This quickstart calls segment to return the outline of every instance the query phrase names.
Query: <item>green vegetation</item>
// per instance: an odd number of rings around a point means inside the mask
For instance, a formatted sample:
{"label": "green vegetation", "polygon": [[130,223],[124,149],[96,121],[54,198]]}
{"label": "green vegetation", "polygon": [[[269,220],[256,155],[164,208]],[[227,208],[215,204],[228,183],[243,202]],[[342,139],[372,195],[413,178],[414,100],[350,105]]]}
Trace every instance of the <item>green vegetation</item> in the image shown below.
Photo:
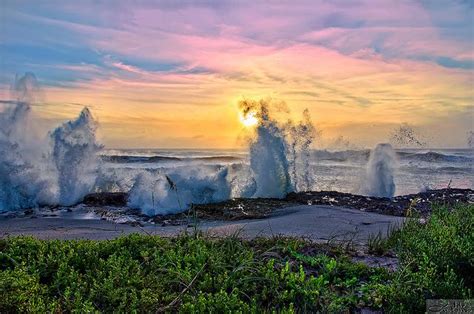
{"label": "green vegetation", "polygon": [[435,207],[431,216],[425,223],[420,223],[418,219],[409,220],[401,230],[394,232],[387,240],[389,246],[394,248],[400,261],[401,267],[392,280],[391,287],[394,292],[391,301],[395,304],[399,303],[405,311],[422,311],[425,307],[424,299],[472,299],[474,292],[474,205],[459,205],[450,211],[442,207]]}
{"label": "green vegetation", "polygon": [[0,240],[0,312],[95,312],[131,312],[173,312],[177,310],[184,312],[259,312],[263,310],[284,312],[307,311],[343,312],[363,308],[384,309],[389,312],[423,312],[426,298],[473,298],[474,251],[474,205],[462,205],[450,212],[442,208],[437,209],[425,224],[420,224],[417,220],[409,221],[401,231],[393,231],[388,240],[378,239],[376,245],[396,252],[400,260],[400,269],[393,273],[381,268],[372,268],[351,261],[350,253],[340,248],[309,243],[301,239],[278,238],[246,241],[233,237],[218,239],[199,234],[170,238],[139,235],[133,235],[109,241],[41,241],[26,236]]}

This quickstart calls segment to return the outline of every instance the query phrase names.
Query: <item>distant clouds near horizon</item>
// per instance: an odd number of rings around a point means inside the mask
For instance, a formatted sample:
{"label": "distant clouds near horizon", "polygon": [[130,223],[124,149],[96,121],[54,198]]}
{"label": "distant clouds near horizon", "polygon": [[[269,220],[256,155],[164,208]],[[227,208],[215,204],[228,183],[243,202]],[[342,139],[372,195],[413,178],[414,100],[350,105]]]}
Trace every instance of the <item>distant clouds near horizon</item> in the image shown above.
{"label": "distant clouds near horizon", "polygon": [[104,143],[111,147],[237,147],[243,144],[238,140],[245,131],[238,118],[237,102],[244,98],[274,98],[287,102],[294,119],[307,107],[317,128],[322,131],[319,145],[328,145],[342,137],[354,145],[365,147],[389,140],[391,130],[406,122],[436,147],[465,147],[474,122],[474,48],[473,1],[467,1],[260,1],[18,1],[2,0],[0,6],[0,107],[12,100],[9,89],[17,73],[34,72],[42,86],[43,104],[33,107],[46,125],[54,125],[77,114],[81,104],[89,105],[99,120]]}

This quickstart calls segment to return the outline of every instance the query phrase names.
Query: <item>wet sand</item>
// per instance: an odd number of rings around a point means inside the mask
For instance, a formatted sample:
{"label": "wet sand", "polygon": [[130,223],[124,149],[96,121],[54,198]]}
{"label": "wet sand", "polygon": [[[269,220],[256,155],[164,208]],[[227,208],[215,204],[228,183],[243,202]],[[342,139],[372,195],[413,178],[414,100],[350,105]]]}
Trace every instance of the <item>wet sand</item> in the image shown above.
{"label": "wet sand", "polygon": [[[384,236],[389,228],[400,226],[405,218],[378,214],[352,209],[331,206],[317,205],[295,205],[275,210],[269,217],[261,219],[252,219],[231,221],[199,220],[196,229],[215,236],[237,235],[243,238],[282,236],[290,236],[303,237],[315,241],[323,242],[333,240],[350,240],[363,245],[370,234],[376,234],[381,232]],[[163,226],[155,224],[146,223],[142,226],[105,220],[87,214],[83,208],[79,208],[51,217],[34,216],[38,218],[24,217],[9,218],[5,217],[0,217],[0,237],[28,235],[43,239],[92,239],[96,240],[111,239],[124,235],[135,233],[149,234],[167,236],[175,236],[185,231],[191,232],[195,230],[194,226],[187,225],[175,226]]]}

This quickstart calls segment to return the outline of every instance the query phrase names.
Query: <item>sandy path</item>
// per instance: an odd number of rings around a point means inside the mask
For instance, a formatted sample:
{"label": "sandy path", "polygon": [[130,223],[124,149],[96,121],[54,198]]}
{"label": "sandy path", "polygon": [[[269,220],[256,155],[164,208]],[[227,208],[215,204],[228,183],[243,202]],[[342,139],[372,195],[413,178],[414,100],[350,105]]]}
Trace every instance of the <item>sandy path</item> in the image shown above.
{"label": "sandy path", "polygon": [[[200,221],[197,229],[219,236],[239,233],[240,237],[249,238],[260,236],[268,236],[279,235],[304,237],[318,241],[351,239],[360,243],[364,243],[369,235],[381,232],[385,234],[390,226],[394,227],[403,223],[403,218],[335,207],[315,205],[310,206],[302,205],[279,209],[270,217],[266,219],[245,220],[228,222],[220,221]],[[45,239],[109,239],[132,233],[142,233],[157,234],[165,236],[171,236],[176,235],[184,231],[185,226],[160,226],[148,224],[143,227],[136,227],[126,224],[118,224],[104,220],[92,219],[78,219],[73,214],[57,217],[21,218],[0,218],[0,237],[23,235],[32,235],[38,238]]]}

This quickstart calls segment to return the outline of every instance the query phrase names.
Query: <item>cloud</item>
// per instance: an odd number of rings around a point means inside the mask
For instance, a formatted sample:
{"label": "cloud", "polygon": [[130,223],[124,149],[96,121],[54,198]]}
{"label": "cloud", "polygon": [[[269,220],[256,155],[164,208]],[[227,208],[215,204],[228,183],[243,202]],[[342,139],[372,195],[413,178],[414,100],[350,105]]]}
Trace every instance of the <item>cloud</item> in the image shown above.
{"label": "cloud", "polygon": [[[261,97],[270,96],[283,99],[296,108],[309,107],[319,123],[338,126],[377,123],[387,125],[410,119],[425,123],[455,116],[456,110],[473,104],[472,77],[474,54],[472,39],[472,4],[460,1],[383,1],[375,3],[369,0],[276,2],[268,3],[249,1],[159,1],[125,1],[107,2],[85,1],[76,2],[48,1],[34,6],[28,1],[6,2],[2,15],[4,29],[0,34],[0,54],[5,61],[0,76],[0,98],[7,94],[6,87],[17,72],[35,71],[51,103],[74,102],[97,104],[97,109],[110,129],[124,136],[118,129],[121,123],[130,123],[131,129],[140,130],[160,126],[157,115],[181,128],[180,120],[202,119],[212,125],[199,143],[209,142],[218,122],[213,111],[220,110],[222,115],[232,119],[232,103],[242,97]],[[194,130],[201,134],[202,126],[194,125],[175,138],[192,139]],[[139,123],[132,123],[135,111],[142,112]],[[230,125],[223,137],[229,139],[234,134]],[[468,127],[463,119],[462,127]]]}

